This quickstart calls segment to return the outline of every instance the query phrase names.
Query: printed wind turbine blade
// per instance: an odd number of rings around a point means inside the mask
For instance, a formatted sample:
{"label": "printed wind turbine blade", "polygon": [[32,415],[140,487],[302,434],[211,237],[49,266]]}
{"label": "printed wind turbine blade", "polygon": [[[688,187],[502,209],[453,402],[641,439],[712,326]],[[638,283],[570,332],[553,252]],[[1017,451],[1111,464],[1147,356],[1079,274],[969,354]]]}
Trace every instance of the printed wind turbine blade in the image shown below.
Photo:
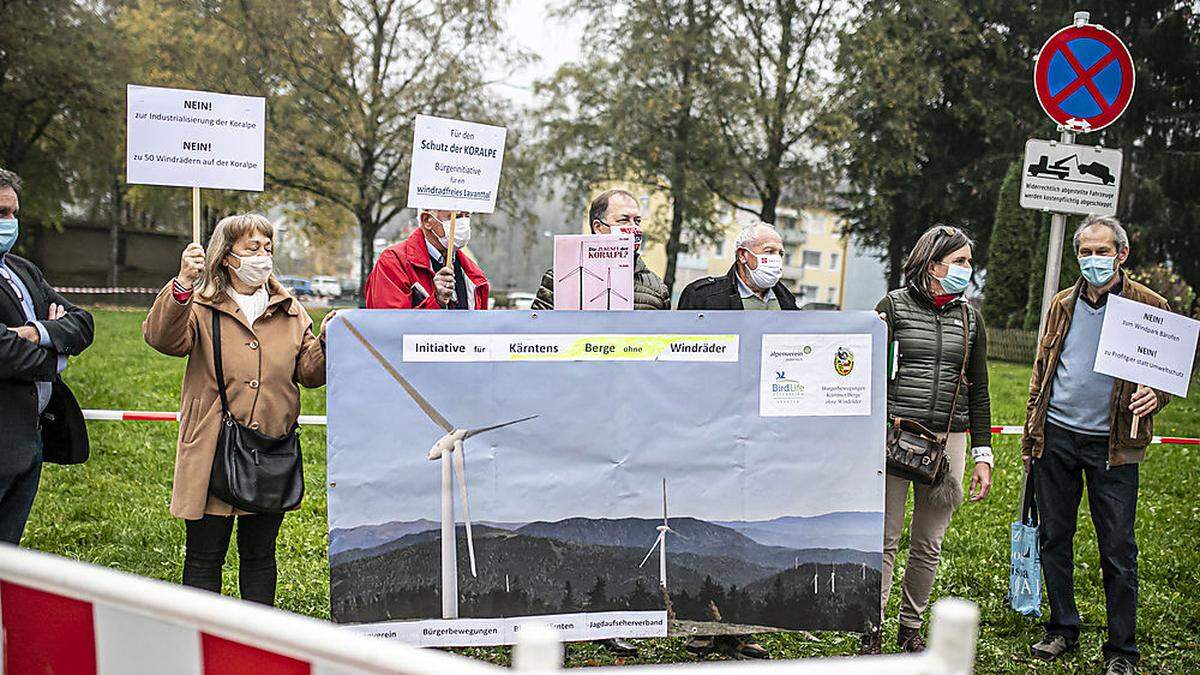
{"label": "printed wind turbine blade", "polygon": [[628,301],[628,298],[627,298],[618,292],[614,290],[609,289],[609,291],[608,292],[624,301]]}
{"label": "printed wind turbine blade", "polygon": [[539,417],[539,415],[531,415],[523,418],[495,425],[469,430],[464,433],[464,440],[470,438],[475,435],[513,425]]}
{"label": "printed wind turbine blade", "polygon": [[639,565],[639,568],[644,566],[645,563],[658,547],[663,539],[663,534],[659,533],[661,534],[656,538],[655,542],[652,546],[643,560]]}
{"label": "printed wind turbine blade", "polygon": [[477,576],[475,555],[473,543],[472,523],[469,510],[469,502],[465,469],[465,455],[462,442],[457,440],[452,457],[452,463],[459,487],[461,497],[470,564],[472,576]]}
{"label": "printed wind turbine blade", "polygon": [[595,296],[589,299],[588,302],[590,303],[594,302],[598,299],[603,296],[610,291],[606,290],[602,291]]}
{"label": "printed wind turbine blade", "polygon": [[348,319],[340,315],[336,318],[340,318],[349,330],[380,364],[402,387],[435,424],[441,427],[448,433],[454,432],[454,428],[388,361],[358,330]]}
{"label": "printed wind turbine blade", "polygon": [[666,480],[664,477],[663,482],[663,519],[664,527],[668,525],[667,521],[667,517],[668,512],[667,507],[667,487]]}
{"label": "printed wind turbine blade", "polygon": [[590,269],[583,268],[584,273],[591,275],[594,278],[600,281],[604,281],[605,279]]}
{"label": "printed wind turbine blade", "polygon": [[562,282],[568,279],[572,276],[580,272],[582,268],[576,268],[562,277],[556,281]]}

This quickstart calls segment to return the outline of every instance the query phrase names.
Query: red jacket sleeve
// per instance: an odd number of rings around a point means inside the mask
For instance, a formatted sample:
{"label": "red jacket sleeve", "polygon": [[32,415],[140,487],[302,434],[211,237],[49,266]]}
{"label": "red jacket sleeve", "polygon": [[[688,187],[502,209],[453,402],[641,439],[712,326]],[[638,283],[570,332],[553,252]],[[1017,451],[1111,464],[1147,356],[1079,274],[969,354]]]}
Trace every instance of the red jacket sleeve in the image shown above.
{"label": "red jacket sleeve", "polygon": [[[416,281],[406,271],[397,254],[392,249],[383,253],[376,263],[368,278],[364,293],[367,309],[414,309],[412,287]],[[415,307],[419,309],[436,309],[441,307],[430,293],[427,298]]]}

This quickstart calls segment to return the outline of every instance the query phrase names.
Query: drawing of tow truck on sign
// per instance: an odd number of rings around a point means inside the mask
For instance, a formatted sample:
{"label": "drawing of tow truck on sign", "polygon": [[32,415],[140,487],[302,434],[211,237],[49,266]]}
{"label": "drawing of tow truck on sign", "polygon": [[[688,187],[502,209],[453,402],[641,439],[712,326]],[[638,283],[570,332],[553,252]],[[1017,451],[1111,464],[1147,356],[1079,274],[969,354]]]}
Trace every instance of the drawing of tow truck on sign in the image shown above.
{"label": "drawing of tow truck on sign", "polygon": [[1114,184],[1116,179],[1107,165],[1099,162],[1079,163],[1077,155],[1073,154],[1050,164],[1048,155],[1041,155],[1037,163],[1028,165],[1028,175],[1033,177],[1050,176],[1062,180],[1085,183],[1094,183],[1094,181],[1086,180],[1073,180],[1069,178],[1071,171],[1070,163],[1074,161],[1075,168],[1080,176],[1091,176],[1100,180],[1102,184],[1107,186]]}

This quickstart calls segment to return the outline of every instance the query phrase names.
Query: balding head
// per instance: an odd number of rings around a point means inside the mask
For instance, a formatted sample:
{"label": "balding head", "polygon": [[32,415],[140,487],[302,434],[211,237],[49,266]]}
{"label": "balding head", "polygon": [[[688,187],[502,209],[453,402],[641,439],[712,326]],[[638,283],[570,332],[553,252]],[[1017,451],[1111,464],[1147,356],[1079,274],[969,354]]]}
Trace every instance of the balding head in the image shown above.
{"label": "balding head", "polygon": [[759,222],[742,229],[735,241],[736,249],[744,249],[757,254],[783,254],[783,243],[781,237],[774,227],[765,223]]}

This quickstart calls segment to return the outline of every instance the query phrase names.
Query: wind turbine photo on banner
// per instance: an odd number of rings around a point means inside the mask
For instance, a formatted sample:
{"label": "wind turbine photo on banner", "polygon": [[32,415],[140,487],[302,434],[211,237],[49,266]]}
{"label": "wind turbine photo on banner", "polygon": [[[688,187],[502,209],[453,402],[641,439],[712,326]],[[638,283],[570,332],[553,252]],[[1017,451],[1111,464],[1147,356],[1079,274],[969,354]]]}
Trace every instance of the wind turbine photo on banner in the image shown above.
{"label": "wind turbine photo on banner", "polygon": [[655,528],[659,533],[654,543],[643,560],[638,567],[642,568],[657,547],[659,551],[660,589],[665,593],[667,589],[666,546],[666,535],[670,533],[676,536],[683,537],[670,527],[668,522],[666,481],[664,477],[662,482],[663,490],[663,523]]}
{"label": "wind turbine photo on banner", "polygon": [[453,500],[453,478],[457,479],[463,511],[467,545],[472,576],[477,576],[465,467],[464,441],[477,435],[534,419],[537,414],[494,425],[469,430],[456,428],[437,411],[345,317],[340,316],[347,328],[436,425],[447,432],[434,443],[428,454],[429,461],[441,460],[441,594],[443,619],[458,619],[457,546],[455,531],[456,523]]}

